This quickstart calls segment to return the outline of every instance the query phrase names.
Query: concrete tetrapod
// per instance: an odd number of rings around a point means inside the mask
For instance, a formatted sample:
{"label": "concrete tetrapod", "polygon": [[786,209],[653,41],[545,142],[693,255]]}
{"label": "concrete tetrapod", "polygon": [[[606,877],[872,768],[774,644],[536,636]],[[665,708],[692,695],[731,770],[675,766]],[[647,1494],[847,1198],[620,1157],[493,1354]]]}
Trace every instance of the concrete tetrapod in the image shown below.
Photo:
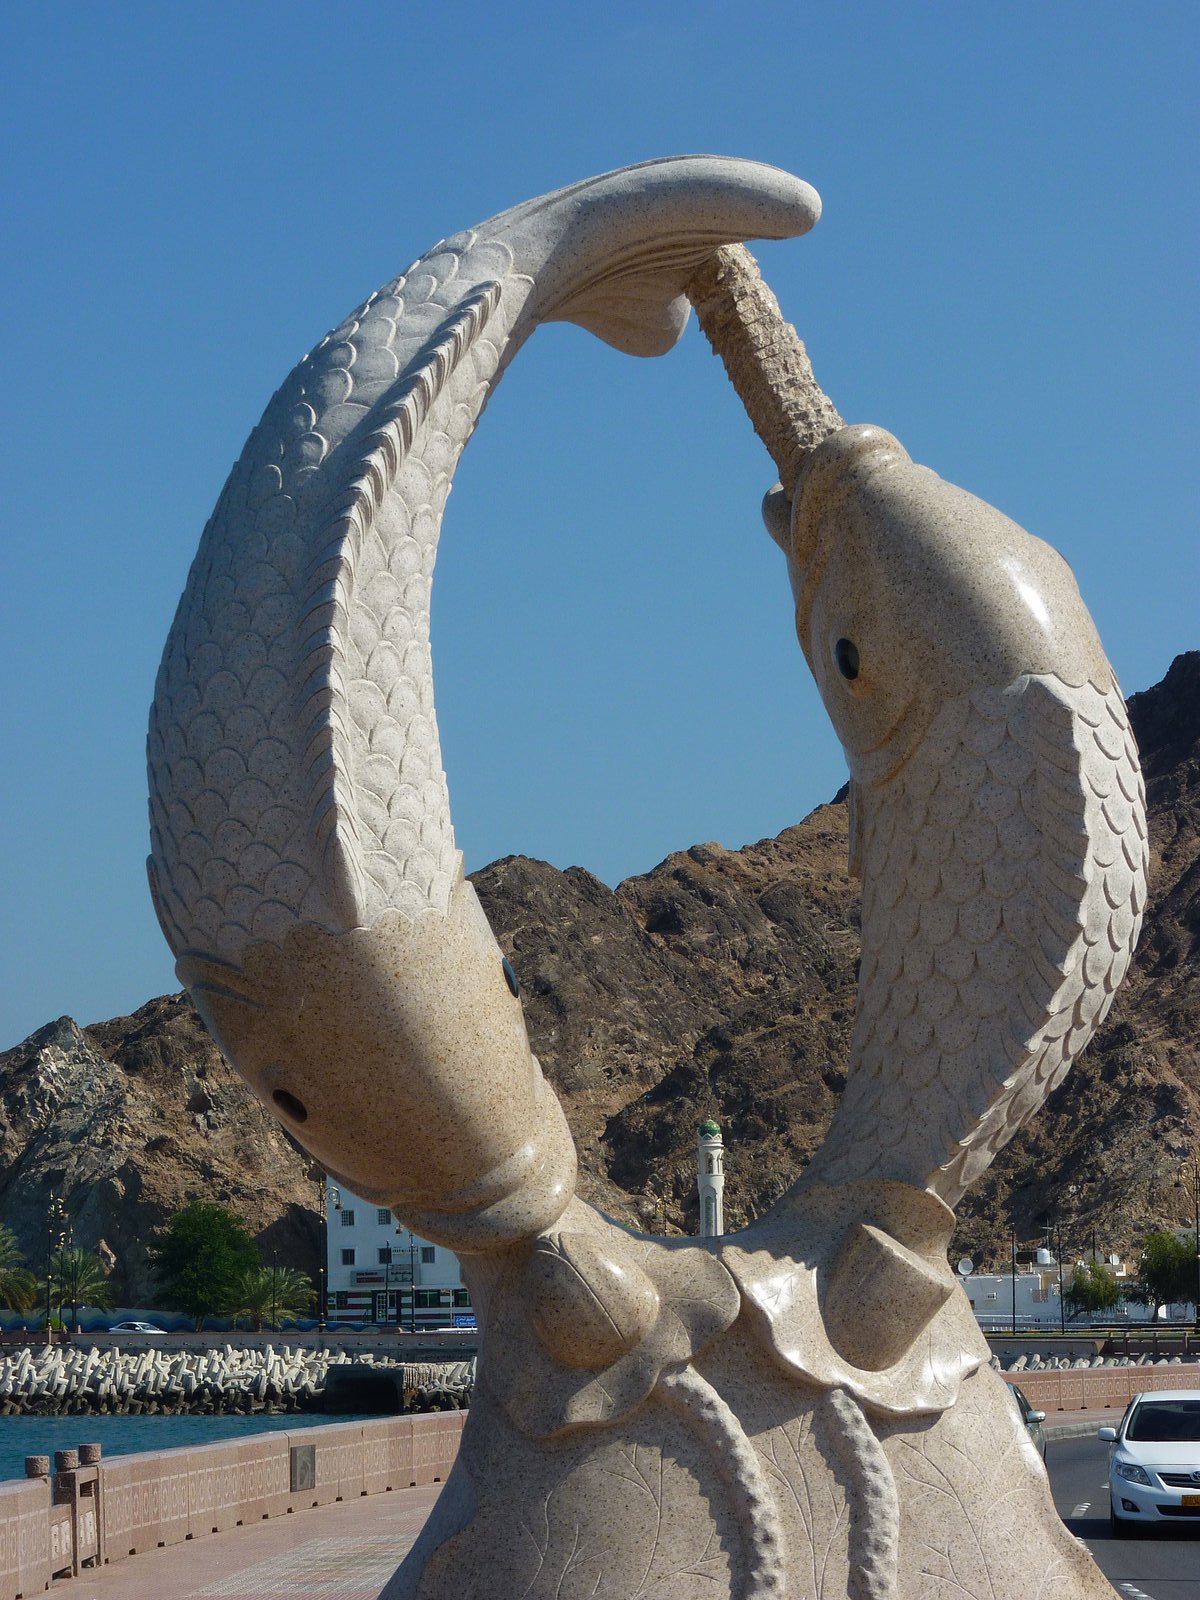
{"label": "concrete tetrapod", "polygon": [[[442,242],[338,325],[284,382],[245,447],[206,530],[163,657],[149,735],[153,897],[181,976],[228,1057],[328,1171],[461,1257],[484,1335],[461,1453],[432,1517],[385,1594],[400,1597],[905,1597],[1079,1600],[1112,1592],[1056,1516],[1044,1474],[946,1260],[955,1201],[1058,1081],[1107,1010],[1135,942],[1145,895],[1145,824],[1140,772],[1120,693],[1067,566],[1048,546],[911,459],[883,429],[843,426],[738,240],[802,234],[819,216],[817,195],[790,175],[749,162],[691,156],[646,163],[560,190]],[[695,1243],[629,1234],[574,1196],[575,1156],[561,1111],[529,1049],[514,979],[461,872],[441,766],[428,642],[429,589],[441,516],[456,460],[505,365],[540,320],[574,320],[629,353],[663,354],[681,334],[692,299],[781,474],[763,512],[788,561],[800,641],[852,768],[853,866],[864,877],[863,962],[846,1095],[827,1141],[788,1195],[743,1234]]]}

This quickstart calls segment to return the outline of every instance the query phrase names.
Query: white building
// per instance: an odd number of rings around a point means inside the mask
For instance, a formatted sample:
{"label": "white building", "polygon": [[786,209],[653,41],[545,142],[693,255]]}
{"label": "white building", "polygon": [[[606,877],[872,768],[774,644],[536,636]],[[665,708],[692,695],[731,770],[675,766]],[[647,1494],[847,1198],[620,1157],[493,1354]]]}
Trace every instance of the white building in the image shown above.
{"label": "white building", "polygon": [[[1059,1329],[1062,1319],[1057,1264],[1046,1262],[1036,1271],[1020,1270],[1015,1277],[1017,1328],[1040,1327]],[[963,1279],[963,1285],[982,1331],[1001,1331],[1012,1326],[1014,1281],[1011,1273],[993,1275],[973,1274]]]}
{"label": "white building", "polygon": [[[1088,1327],[1093,1320],[1085,1314],[1073,1317],[1068,1309],[1064,1320],[1059,1279],[1059,1265],[1048,1249],[1038,1249],[1035,1269],[1020,1268],[1015,1277],[1016,1322],[1018,1330],[1042,1328],[1059,1330],[1065,1322],[1068,1331]],[[1013,1325],[1014,1283],[1013,1273],[979,1274],[971,1273],[961,1280],[982,1331],[1003,1333]],[[1098,1324],[1140,1323],[1153,1318],[1153,1309],[1135,1301],[1123,1301],[1115,1309],[1096,1314]],[[1120,1283],[1131,1277],[1130,1270],[1117,1256],[1109,1256],[1108,1263]],[[1162,1319],[1191,1317],[1190,1307],[1163,1308]],[[1069,1295],[1074,1269],[1074,1263],[1062,1263],[1063,1290]]]}
{"label": "white building", "polygon": [[724,1232],[723,1214],[724,1158],[723,1141],[719,1125],[713,1119],[706,1119],[700,1125],[698,1133],[697,1174],[700,1220],[700,1237],[705,1238],[720,1237]]}
{"label": "white building", "polygon": [[340,1322],[391,1324],[410,1331],[426,1331],[443,1327],[476,1327],[469,1292],[463,1285],[458,1257],[449,1249],[429,1243],[398,1222],[388,1209],[368,1202],[326,1180],[326,1280],[328,1299],[327,1322],[332,1326]]}

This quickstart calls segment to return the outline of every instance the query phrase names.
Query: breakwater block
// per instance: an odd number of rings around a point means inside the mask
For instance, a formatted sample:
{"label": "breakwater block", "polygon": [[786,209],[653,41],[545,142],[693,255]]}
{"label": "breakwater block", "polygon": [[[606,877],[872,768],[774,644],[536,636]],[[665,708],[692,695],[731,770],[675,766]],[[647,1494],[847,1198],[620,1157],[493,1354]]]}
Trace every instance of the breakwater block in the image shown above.
{"label": "breakwater block", "polygon": [[398,1414],[404,1410],[403,1368],[385,1368],[364,1362],[331,1365],[326,1378],[324,1393],[324,1408],[327,1413]]}

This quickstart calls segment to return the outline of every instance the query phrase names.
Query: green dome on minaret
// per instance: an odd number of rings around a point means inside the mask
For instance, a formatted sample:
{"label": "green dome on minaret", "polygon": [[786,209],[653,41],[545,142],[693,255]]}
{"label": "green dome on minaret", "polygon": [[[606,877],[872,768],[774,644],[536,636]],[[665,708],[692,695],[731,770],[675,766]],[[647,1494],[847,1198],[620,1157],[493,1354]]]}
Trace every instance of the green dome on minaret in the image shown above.
{"label": "green dome on minaret", "polygon": [[700,1135],[708,1137],[721,1137],[721,1130],[719,1125],[713,1118],[706,1118],[699,1124],[699,1131]]}

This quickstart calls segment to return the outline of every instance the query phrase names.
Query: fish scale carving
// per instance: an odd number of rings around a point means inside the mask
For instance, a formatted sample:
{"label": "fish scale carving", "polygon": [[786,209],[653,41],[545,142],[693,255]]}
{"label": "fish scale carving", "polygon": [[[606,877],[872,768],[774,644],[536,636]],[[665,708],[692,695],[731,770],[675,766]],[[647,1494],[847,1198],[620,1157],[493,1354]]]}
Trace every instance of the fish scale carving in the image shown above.
{"label": "fish scale carving", "polygon": [[1057,1084],[1107,1012],[1136,942],[1145,903],[1148,852],[1141,771],[1119,689],[1026,675],[1004,690],[980,689],[943,705],[918,749],[891,781],[856,798],[862,835],[863,945],[858,1011],[846,1089],[831,1133],[809,1172],[825,1181],[848,1181],[882,1174],[932,1189],[951,1206]]}
{"label": "fish scale carving", "polygon": [[253,942],[280,943],[292,929],[308,925],[334,933],[373,927],[384,913],[445,915],[462,866],[454,842],[434,708],[429,639],[430,588],[440,522],[455,465],[501,372],[540,320],[575,320],[630,353],[660,354],[677,340],[687,311],[680,292],[698,263],[729,238],[804,232],[820,210],[814,192],[789,175],[753,164],[683,156],[570,186],[443,241],[357,308],[301,361],[273,398],[229,477],[200,544],[160,667],[148,741],[152,894],[171,947],[237,965]]}
{"label": "fish scale carving", "polygon": [[335,929],[372,923],[384,909],[444,911],[458,868],[434,709],[429,641],[429,598],[438,532],[453,469],[498,374],[503,339],[483,335],[507,274],[510,289],[527,290],[503,244],[464,234],[437,246],[326,336],[277,392],[233,471],[203,538],[160,670],[149,740],[153,885],[160,914],[175,949],[201,948],[233,961],[251,940],[276,940],[302,920]]}
{"label": "fish scale carving", "polygon": [[[1032,1592],[1100,1596],[1104,1584],[1065,1532],[946,1255],[956,1197],[1055,1084],[1105,1012],[1127,964],[1145,903],[1146,833],[1136,753],[1110,667],[1065,564],[1050,548],[918,464],[882,429],[842,424],[829,402],[773,405],[812,393],[807,357],[730,251],[719,254],[742,288],[712,295],[712,254],[729,239],[805,232],[820,203],[800,180],[756,164],[701,157],[645,163],[533,200],[435,248],[329,334],[276,394],[232,474],[204,536],[163,660],[151,728],[152,885],[180,973],[223,1050],[330,1175],[459,1255],[485,1333],[473,1415],[444,1495],[386,1595],[673,1593],[911,1597],[927,1593],[933,1552],[963,1600]],[[457,459],[502,369],[540,320],[574,320],[630,354],[661,355],[679,338],[691,294],[726,342],[739,393],[768,396],[763,437],[794,431],[766,521],[788,557],[798,635],[853,772],[853,861],[864,877],[863,962],[848,1088],[825,1144],[788,1194],[737,1238],[693,1242],[632,1238],[577,1197],[571,1131],[530,1050],[515,984],[454,849],[433,704],[428,601],[440,519]],[[982,1440],[1001,1470],[971,1478]]]}

